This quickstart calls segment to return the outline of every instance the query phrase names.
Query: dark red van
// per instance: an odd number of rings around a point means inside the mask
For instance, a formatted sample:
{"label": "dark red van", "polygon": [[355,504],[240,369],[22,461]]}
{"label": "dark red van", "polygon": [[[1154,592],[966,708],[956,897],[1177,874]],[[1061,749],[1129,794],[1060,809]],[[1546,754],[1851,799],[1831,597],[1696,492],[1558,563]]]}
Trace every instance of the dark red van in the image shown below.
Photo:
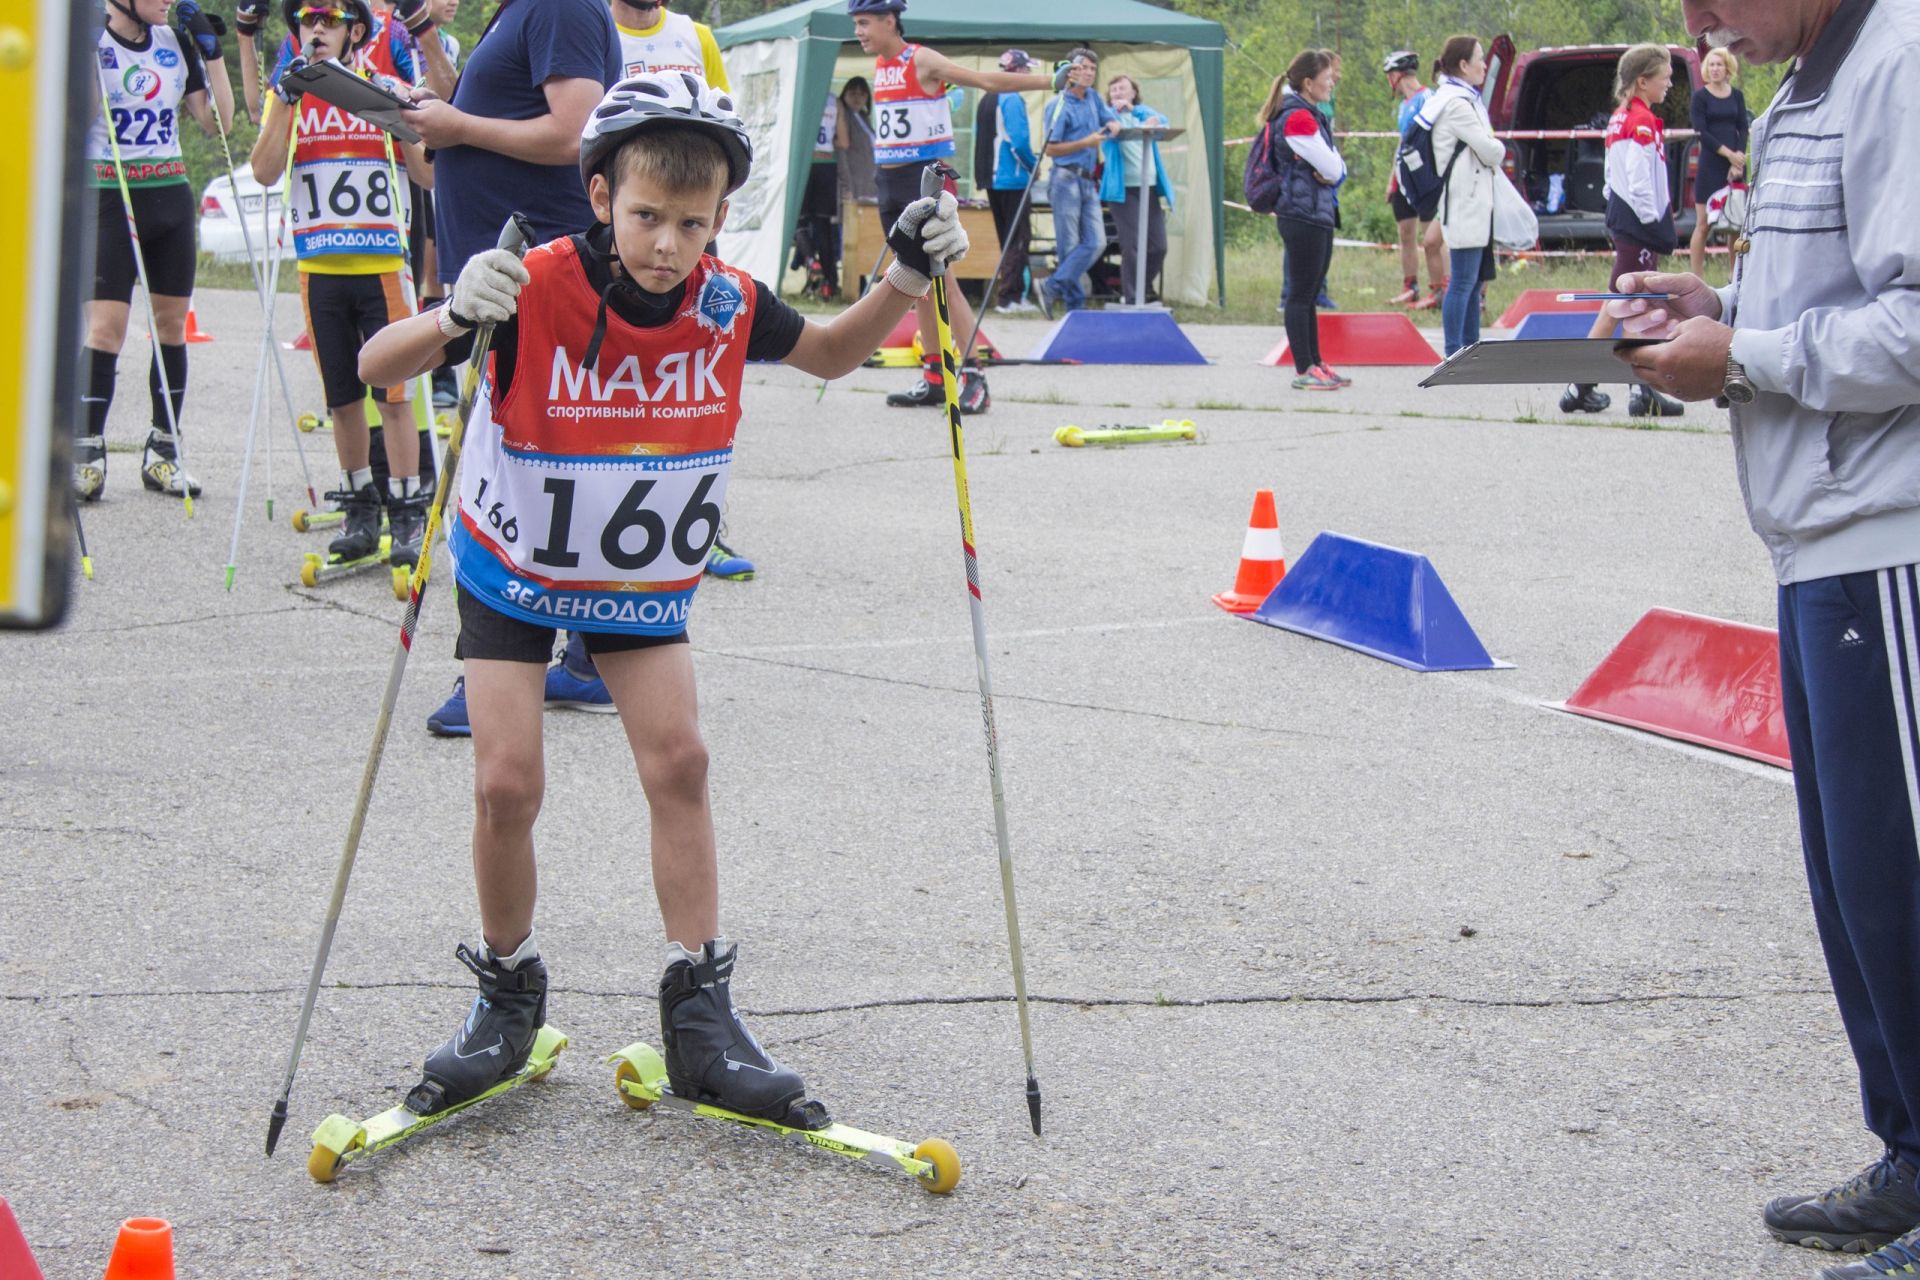
{"label": "dark red van", "polygon": [[[1601,139],[1529,139],[1526,132],[1603,128],[1614,107],[1613,86],[1616,64],[1628,46],[1617,45],[1540,48],[1516,56],[1511,38],[1501,34],[1490,45],[1486,99],[1493,128],[1507,139],[1506,173],[1538,211],[1542,242],[1605,242],[1604,143]],[[1670,130],[1690,130],[1690,97],[1702,83],[1697,48],[1672,44],[1674,80],[1665,102],[1649,104]],[[1669,139],[1668,148],[1678,231],[1684,245],[1694,225],[1692,183],[1698,152],[1697,139]],[[1557,184],[1563,193],[1560,211],[1548,213],[1550,195]]]}

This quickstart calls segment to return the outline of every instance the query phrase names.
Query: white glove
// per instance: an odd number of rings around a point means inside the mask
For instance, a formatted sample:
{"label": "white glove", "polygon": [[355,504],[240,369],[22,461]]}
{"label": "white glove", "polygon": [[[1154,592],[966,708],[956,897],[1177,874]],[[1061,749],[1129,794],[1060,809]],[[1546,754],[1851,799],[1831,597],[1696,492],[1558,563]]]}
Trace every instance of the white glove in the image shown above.
{"label": "white glove", "polygon": [[906,206],[887,237],[896,259],[885,275],[889,283],[899,291],[911,297],[924,297],[931,287],[931,279],[965,254],[969,246],[968,238],[959,220],[957,200],[950,192],[943,192],[937,197],[922,197]]}
{"label": "white glove", "polygon": [[531,277],[521,262],[511,251],[496,248],[482,252],[468,261],[457,279],[449,305],[457,323],[463,326],[504,323],[516,313],[518,293]]}

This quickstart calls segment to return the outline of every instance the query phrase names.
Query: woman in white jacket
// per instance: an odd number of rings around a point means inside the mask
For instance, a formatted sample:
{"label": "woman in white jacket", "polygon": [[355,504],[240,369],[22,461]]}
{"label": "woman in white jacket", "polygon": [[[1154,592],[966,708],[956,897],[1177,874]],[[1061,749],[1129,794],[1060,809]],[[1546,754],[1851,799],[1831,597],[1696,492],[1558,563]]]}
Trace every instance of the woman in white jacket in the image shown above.
{"label": "woman in white jacket", "polygon": [[1488,69],[1483,43],[1473,35],[1455,35],[1446,42],[1435,68],[1437,87],[1421,114],[1431,125],[1435,161],[1448,174],[1438,216],[1450,259],[1450,275],[1441,308],[1447,356],[1479,340],[1483,286],[1493,275],[1494,182],[1505,180],[1500,171],[1506,146],[1494,135],[1481,91]]}

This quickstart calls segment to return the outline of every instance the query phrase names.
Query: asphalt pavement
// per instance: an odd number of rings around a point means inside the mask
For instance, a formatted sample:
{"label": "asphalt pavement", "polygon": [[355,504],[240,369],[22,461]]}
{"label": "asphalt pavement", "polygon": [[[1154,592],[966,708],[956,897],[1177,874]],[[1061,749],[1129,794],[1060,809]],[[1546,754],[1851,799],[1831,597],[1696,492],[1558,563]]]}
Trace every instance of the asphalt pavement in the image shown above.
{"label": "asphalt pavement", "polygon": [[[1014,1276],[1806,1277],[1832,1259],[1770,1242],[1757,1211],[1772,1193],[1819,1189],[1874,1157],[1806,902],[1791,789],[1782,771],[1552,712],[1646,609],[1661,605],[1772,626],[1773,583],[1740,508],[1724,414],[1705,407],[1641,431],[1621,412],[1564,421],[1550,389],[1418,391],[1414,370],[1353,368],[1349,392],[1298,394],[1257,359],[1281,339],[1274,328],[1189,327],[1210,365],[997,369],[992,412],[965,425],[1045,1131],[1029,1133],[953,488],[941,414],[883,406],[911,371],[865,369],[827,387],[786,367],[749,367],[726,538],[760,568],[752,582],[707,581],[691,621],[722,866],[724,928],[742,945],[735,996],[758,1033],[844,1121],[907,1139],[949,1138],[965,1165],[954,1195],[755,1134],[621,1106],[604,1055],[657,1034],[658,921],[648,876],[645,804],[614,717],[549,713],[538,931],[555,980],[549,1015],[573,1040],[552,1076],[313,1184],[306,1137],[329,1111],[367,1116],[397,1101],[472,997],[453,946],[478,937],[468,862],[470,746],[423,729],[458,673],[447,561],[430,593],[279,1154],[261,1148],[396,637],[399,609],[382,574],[301,587],[300,465],[283,408],[268,416],[224,590],[261,319],[250,294],[204,292],[186,416],[190,466],[207,485],[194,519],[137,483],[148,396],[133,344],[122,362],[106,500],[83,513],[96,570],[60,631],[7,638],[0,773],[0,1184],[50,1280],[99,1276],[122,1217],[170,1219],[182,1277]],[[1222,614],[1254,489],[1273,488],[1290,557],[1327,529],[1426,553],[1487,646],[1511,670],[1428,676]],[[1055,428],[1193,418],[1196,443],[1066,450]],[[307,356],[287,353],[297,409],[318,409],[318,379]],[[992,317],[988,335],[1024,355],[1046,326]],[[316,482],[333,482],[329,438],[301,437]]]}

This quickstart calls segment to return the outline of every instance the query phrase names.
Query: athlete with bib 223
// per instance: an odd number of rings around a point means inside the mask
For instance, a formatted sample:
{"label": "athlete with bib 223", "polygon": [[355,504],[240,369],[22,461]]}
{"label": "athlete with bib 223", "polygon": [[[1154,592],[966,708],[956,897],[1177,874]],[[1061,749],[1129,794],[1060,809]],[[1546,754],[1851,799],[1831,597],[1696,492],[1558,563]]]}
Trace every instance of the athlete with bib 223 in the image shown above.
{"label": "athlete with bib 223", "polygon": [[150,375],[151,427],[142,459],[141,476],[144,487],[176,497],[201,492],[198,484],[178,466],[174,431],[183,407],[187,377],[185,323],[196,272],[195,205],[178,136],[181,110],[191,114],[209,136],[216,134],[201,57],[166,23],[171,0],[107,0],[106,23],[98,38],[97,59],[108,115],[97,98],[86,148],[98,197],[98,239],[92,300],[87,304],[82,367],[82,398],[86,413],[75,440],[73,486],[81,500],[97,500],[103,492],[107,467],[105,429],[115,386],[117,358],[125,340],[134,286],[139,275],[121,184],[130,197],[156,330]]}
{"label": "athlete with bib 223", "polygon": [[546,1016],[547,972],[533,937],[536,874],[532,830],[543,799],[542,719],[545,669],[557,626],[581,632],[620,714],[650,812],[652,874],[667,939],[658,1000],[669,1080],[676,1095],[812,1129],[828,1119],[797,1073],[770,1058],[740,1021],[729,991],[736,949],[721,933],[715,839],[686,623],[725,499],[746,360],[777,360],[829,380],[857,369],[967,243],[952,194],[910,202],[888,234],[896,258],[883,283],[827,324],[808,323],[763,285],[704,252],[751,167],[751,139],[729,96],[684,73],[622,80],[589,116],[578,154],[597,225],[515,257],[502,249],[480,253],[460,273],[449,305],[382,329],[361,351],[361,377],[388,386],[468,355],[474,326],[492,325],[491,362],[471,412],[450,542],[459,589],[459,642],[475,759],[474,862],[484,947],[457,952],[478,977],[481,996],[463,1026],[431,1055],[407,1105],[425,1115],[473,1096],[520,1069]]}
{"label": "athlete with bib 223", "polygon": [[[334,561],[361,561],[375,554],[380,544],[382,507],[386,507],[391,535],[390,563],[410,567],[418,558],[426,518],[420,466],[420,438],[405,382],[374,388],[383,420],[388,469],[385,494],[376,486],[366,410],[367,385],[357,375],[357,354],[367,337],[411,313],[403,288],[403,256],[408,250],[408,177],[426,187],[433,179],[421,145],[395,143],[375,126],[318,98],[288,92],[293,80],[283,76],[270,99],[250,158],[254,177],[264,188],[273,189],[291,162],[290,212],[305,319],[331,418],[343,485],[336,497],[345,507],[344,530],[328,547]],[[305,60],[359,63],[377,28],[366,0],[285,0],[282,12]]]}
{"label": "athlete with bib 223", "polygon": [[[1065,68],[1053,74],[965,69],[934,50],[906,41],[901,21],[907,0],[847,0],[860,48],[876,57],[873,91],[876,180],[881,225],[889,227],[918,195],[921,174],[927,162],[956,154],[947,87],[955,85],[1005,93],[1057,90],[1065,85]],[[917,307],[924,358],[923,378],[908,391],[887,396],[887,404],[898,407],[944,407],[944,387],[934,305],[929,297]],[[963,368],[959,400],[963,413],[979,413],[989,408],[990,398],[984,376],[977,367]],[[969,303],[950,279],[947,288],[954,334],[971,334],[975,326]],[[975,365],[975,352],[960,353],[969,366]]]}

